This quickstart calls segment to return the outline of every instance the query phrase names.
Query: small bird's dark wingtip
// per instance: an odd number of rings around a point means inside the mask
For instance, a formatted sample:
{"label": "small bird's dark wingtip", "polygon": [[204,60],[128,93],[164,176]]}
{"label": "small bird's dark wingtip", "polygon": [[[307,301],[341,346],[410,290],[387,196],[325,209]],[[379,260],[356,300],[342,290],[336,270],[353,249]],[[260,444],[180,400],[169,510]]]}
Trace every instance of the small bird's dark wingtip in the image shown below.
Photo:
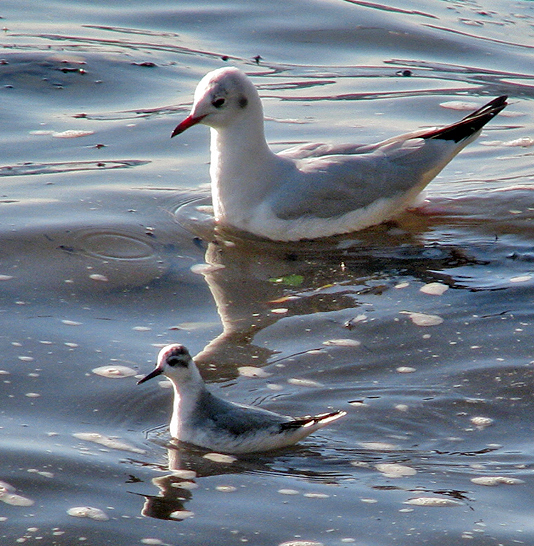
{"label": "small bird's dark wingtip", "polygon": [[310,427],[319,423],[325,425],[338,419],[346,415],[348,412],[341,410],[335,410],[337,411],[329,412],[313,416],[308,416],[300,418],[295,419],[291,421],[283,423],[279,426],[281,430],[293,429],[304,427]]}

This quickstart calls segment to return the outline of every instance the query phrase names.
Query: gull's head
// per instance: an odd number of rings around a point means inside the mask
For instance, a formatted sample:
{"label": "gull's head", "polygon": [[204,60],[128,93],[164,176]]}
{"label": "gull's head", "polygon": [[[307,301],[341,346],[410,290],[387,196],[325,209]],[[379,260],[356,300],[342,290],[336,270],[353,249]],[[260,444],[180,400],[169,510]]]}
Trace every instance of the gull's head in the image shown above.
{"label": "gull's head", "polygon": [[174,382],[180,383],[185,381],[199,374],[187,348],[180,344],[172,344],[166,346],[159,352],[155,369],[143,378],[139,380],[137,384],[140,384],[152,378],[163,374]]}
{"label": "gull's head", "polygon": [[201,123],[217,129],[225,128],[237,122],[252,111],[260,111],[255,115],[263,121],[263,116],[261,112],[261,102],[257,90],[245,74],[236,68],[226,67],[208,73],[198,84],[195,92],[193,105],[190,115],[175,128],[171,136],[176,136],[197,123]]}

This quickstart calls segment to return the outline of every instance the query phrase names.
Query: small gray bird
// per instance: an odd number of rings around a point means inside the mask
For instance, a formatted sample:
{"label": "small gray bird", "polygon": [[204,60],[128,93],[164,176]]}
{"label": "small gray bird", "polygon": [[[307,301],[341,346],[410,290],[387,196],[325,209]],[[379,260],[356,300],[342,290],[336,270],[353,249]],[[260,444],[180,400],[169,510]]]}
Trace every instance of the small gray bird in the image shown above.
{"label": "small gray bird", "polygon": [[165,375],[172,383],[174,390],[174,404],[169,433],[176,439],[215,451],[230,453],[242,453],[268,451],[292,445],[319,429],[345,415],[345,411],[337,411],[295,419],[259,408],[238,404],[224,400],[210,393],[187,349],[182,344],[171,344],[161,349],[158,356],[156,368],[137,383],[140,384],[161,374]]}

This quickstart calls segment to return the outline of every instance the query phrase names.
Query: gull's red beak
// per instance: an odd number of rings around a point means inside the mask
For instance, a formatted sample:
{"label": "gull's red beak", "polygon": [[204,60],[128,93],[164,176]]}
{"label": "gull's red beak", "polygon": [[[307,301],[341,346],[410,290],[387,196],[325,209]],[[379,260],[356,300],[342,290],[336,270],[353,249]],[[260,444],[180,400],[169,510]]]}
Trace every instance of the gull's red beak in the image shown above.
{"label": "gull's red beak", "polygon": [[171,138],[176,136],[180,134],[192,126],[200,122],[206,115],[195,117],[190,115],[182,121],[174,130],[171,135]]}

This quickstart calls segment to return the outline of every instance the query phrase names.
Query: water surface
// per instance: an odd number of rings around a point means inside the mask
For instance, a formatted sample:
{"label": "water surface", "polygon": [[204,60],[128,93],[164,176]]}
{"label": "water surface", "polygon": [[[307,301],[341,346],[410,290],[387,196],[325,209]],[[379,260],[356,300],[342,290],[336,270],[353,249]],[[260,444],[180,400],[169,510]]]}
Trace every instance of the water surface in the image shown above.
{"label": "water surface", "polygon": [[[335,0],[308,2],[75,2],[7,2],[2,3],[0,180],[1,389],[1,474],[0,535],[7,544],[235,544],[412,545],[429,544],[532,544],[533,392],[532,303],[534,285],[532,128],[534,3],[526,1],[398,1],[393,4]],[[212,229],[208,216],[208,130],[199,126],[171,141],[170,132],[188,112],[196,83],[206,72],[229,63],[249,73],[264,99],[267,135],[275,150],[305,141],[370,142],[410,130],[454,122],[496,95],[509,94],[511,103],[427,189],[428,207],[368,231],[323,241],[277,244]],[[150,371],[159,347],[172,341],[187,344],[214,393],[295,416],[343,408],[349,415],[294,448],[279,453],[243,456],[231,461],[206,459],[206,451],[167,443],[170,391],[156,381],[136,388],[135,377]],[[97,369],[111,366],[108,377]]]}

